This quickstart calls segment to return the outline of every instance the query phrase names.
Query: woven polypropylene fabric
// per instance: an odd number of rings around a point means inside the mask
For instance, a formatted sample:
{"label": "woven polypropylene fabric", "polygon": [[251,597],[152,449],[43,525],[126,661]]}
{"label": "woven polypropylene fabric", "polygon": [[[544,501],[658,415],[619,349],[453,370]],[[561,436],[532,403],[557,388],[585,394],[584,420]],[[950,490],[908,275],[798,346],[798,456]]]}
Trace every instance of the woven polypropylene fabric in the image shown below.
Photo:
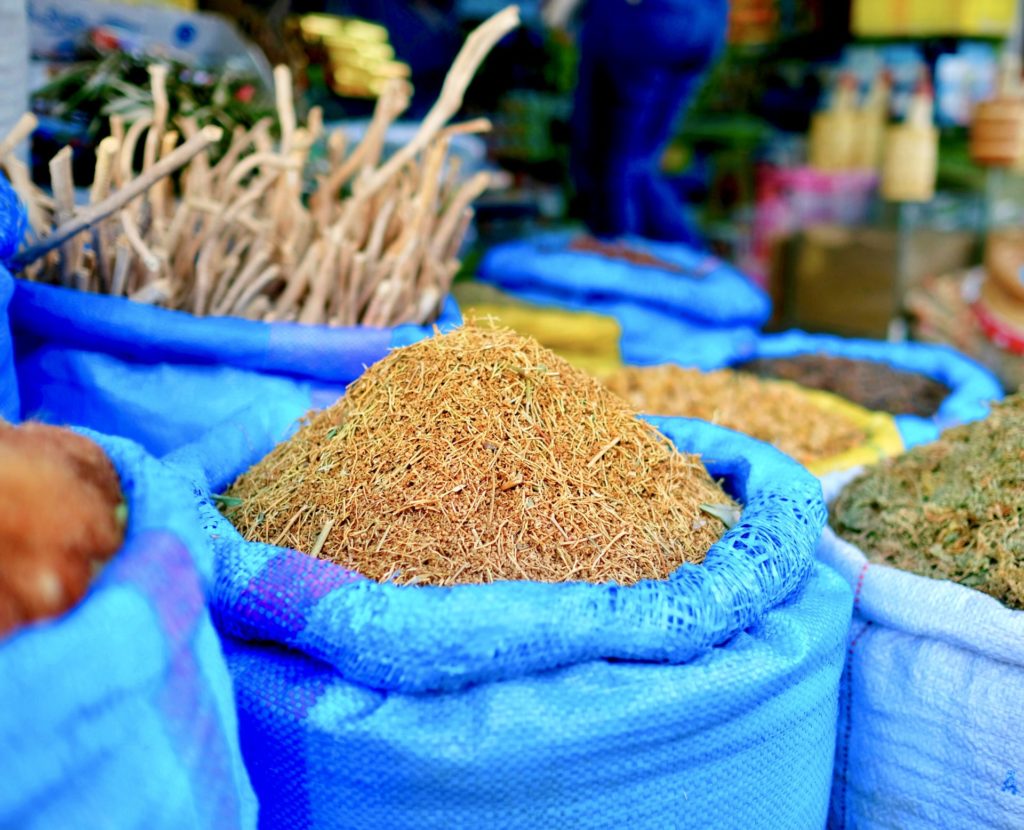
{"label": "woven polypropylene fabric", "polygon": [[204,598],[212,577],[212,550],[199,522],[192,488],[177,471],[151,458],[133,443],[89,434],[104,447],[119,472],[129,514],[125,544],[78,606],[62,617],[23,628],[0,643],[0,828],[168,828],[250,828],[256,826],[256,801],[242,760],[230,677]]}
{"label": "woven polypropylene fabric", "polygon": [[244,753],[260,800],[261,826],[268,828],[451,829],[527,830],[531,828],[662,830],[666,828],[820,830],[825,823],[834,751],[837,698],[850,606],[850,590],[833,572],[818,566],[791,599],[725,645],[683,665],[597,661],[500,682],[480,684],[458,693],[417,695],[384,692],[346,681],[331,666],[277,645],[227,641],[226,649],[238,696]]}
{"label": "woven polypropylene fabric", "polygon": [[855,612],[849,636],[847,665],[842,682],[835,770],[829,826],[835,830],[907,830],[981,828],[1016,830],[1024,826],[1024,612],[1009,610],[995,599],[970,588],[869,563],[862,551],[826,530],[819,548],[819,558],[836,569],[855,590]]}
{"label": "woven polypropylene fabric", "polygon": [[662,243],[630,238],[622,240],[631,247],[677,266],[682,272],[628,262],[585,251],[573,251],[569,247],[574,235],[562,232],[544,234],[492,247],[481,261],[478,271],[479,277],[515,294],[525,291],[541,293],[566,304],[575,304],[597,312],[603,305],[627,302],[669,312],[681,319],[718,327],[763,325],[771,314],[771,305],[768,296],[739,271],[705,253],[678,243]]}
{"label": "woven polypropylene fabric", "polygon": [[683,565],[664,580],[646,580],[628,588],[613,584],[508,582],[447,588],[376,583],[295,551],[247,543],[208,505],[205,514],[219,554],[214,610],[222,630],[238,639],[269,640],[298,649],[336,667],[345,678],[370,687],[415,693],[459,689],[469,684],[512,678],[599,658],[685,662],[762,620],[767,611],[787,598],[806,576],[825,517],[820,484],[801,467],[772,448],[731,431],[693,420],[652,419],[682,450],[702,453],[709,469],[745,504],[741,520],[711,547],[702,566]]}
{"label": "woven polypropylene fabric", "polygon": [[627,301],[607,301],[594,304],[589,301],[567,301],[564,297],[541,290],[520,289],[515,292],[518,299],[540,305],[567,308],[571,310],[597,312],[614,318],[619,324],[621,331],[619,346],[623,361],[631,365],[652,365],[672,361],[685,366],[706,370],[718,368],[734,359],[736,355],[749,351],[760,334],[754,326],[723,326],[690,320],[673,311]]}
{"label": "woven polypropylene fabric", "polygon": [[[823,519],[819,484],[798,465],[767,446],[719,427],[682,419],[655,420],[681,449],[702,452],[710,469],[745,504],[742,519],[709,553],[704,566],[683,566],[668,579],[631,586],[512,582],[439,588],[379,584],[298,552],[243,542],[207,502],[203,510],[217,549],[216,621],[225,635],[238,696],[244,747],[266,827],[518,827],[822,827],[827,806],[838,686],[852,595],[835,573],[809,565]],[[206,443],[244,455],[254,449],[248,441],[212,440]]]}
{"label": "woven polypropylene fabric", "polygon": [[[270,324],[233,318],[203,318],[115,298],[18,280],[9,311],[14,336],[23,415],[48,422],[74,424],[133,439],[158,456],[194,441],[212,426],[263,401],[288,402],[296,417],[323,401],[333,400],[370,364],[382,358],[392,347],[405,345],[432,334],[432,326],[400,326],[392,329],[342,328],[281,323]],[[444,328],[460,321],[457,307],[450,298],[438,324]]]}
{"label": "woven polypropylene fabric", "polygon": [[989,403],[1003,399],[1003,389],[997,378],[989,371],[952,348],[936,345],[913,343],[896,343],[808,333],[796,329],[779,334],[762,336],[738,353],[731,362],[739,362],[756,357],[773,358],[808,353],[818,353],[840,357],[881,362],[898,369],[922,374],[946,385],[951,391],[933,418],[924,418],[913,415],[896,415],[896,423],[908,448],[937,439],[942,431],[950,427],[984,418],[989,412]]}
{"label": "woven polypropylene fabric", "polygon": [[20,409],[13,343],[7,313],[8,305],[14,289],[14,281],[8,271],[0,265],[0,419],[15,420],[19,417]]}

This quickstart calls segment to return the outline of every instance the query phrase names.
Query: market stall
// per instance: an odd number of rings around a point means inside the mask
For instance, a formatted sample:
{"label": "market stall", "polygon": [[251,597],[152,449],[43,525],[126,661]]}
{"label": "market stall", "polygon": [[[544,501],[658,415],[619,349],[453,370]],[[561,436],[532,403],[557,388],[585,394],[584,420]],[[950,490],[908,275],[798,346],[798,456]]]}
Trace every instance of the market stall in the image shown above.
{"label": "market stall", "polygon": [[0,103],[0,669],[0,827],[235,828],[781,828],[799,830],[1017,828],[1024,825],[1020,707],[1024,597],[1024,289],[1024,78],[1016,4],[568,0],[553,3],[173,0],[125,5],[97,0],[0,3],[9,48]]}

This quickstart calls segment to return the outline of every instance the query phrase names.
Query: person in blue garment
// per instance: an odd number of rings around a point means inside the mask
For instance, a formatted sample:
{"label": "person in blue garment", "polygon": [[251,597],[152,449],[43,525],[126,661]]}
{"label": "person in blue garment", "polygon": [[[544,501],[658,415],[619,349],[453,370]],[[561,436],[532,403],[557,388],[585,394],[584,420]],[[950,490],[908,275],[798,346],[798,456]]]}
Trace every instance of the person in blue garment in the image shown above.
{"label": "person in blue garment", "polygon": [[[571,129],[571,173],[583,219],[593,233],[603,237],[630,234],[653,239],[703,245],[682,203],[659,169],[662,154],[684,105],[689,101],[706,69],[714,62],[725,44],[729,0],[589,0],[581,7],[580,66]],[[547,0],[544,11],[548,25],[564,25],[580,0]]]}

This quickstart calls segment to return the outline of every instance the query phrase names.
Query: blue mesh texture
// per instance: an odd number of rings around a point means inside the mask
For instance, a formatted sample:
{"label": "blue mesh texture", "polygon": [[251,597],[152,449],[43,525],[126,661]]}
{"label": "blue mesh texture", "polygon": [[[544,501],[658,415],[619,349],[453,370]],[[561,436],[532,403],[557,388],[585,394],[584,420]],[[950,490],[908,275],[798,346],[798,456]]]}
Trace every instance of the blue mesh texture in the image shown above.
{"label": "blue mesh texture", "polygon": [[[56,423],[69,423],[131,438],[159,456],[187,444],[235,413],[268,400],[288,402],[297,415],[334,398],[370,364],[382,358],[393,347],[405,345],[432,334],[432,326],[400,326],[392,329],[340,328],[282,323],[270,324],[234,318],[205,318],[135,303],[128,300],[17,280],[9,314],[14,335],[23,416]],[[458,309],[449,297],[438,325],[445,327],[460,321]]]}
{"label": "blue mesh texture", "polygon": [[[217,552],[215,619],[223,634],[235,683],[245,758],[261,803],[261,824],[267,828],[760,827],[821,828],[825,818],[834,749],[837,693],[852,593],[834,573],[810,562],[824,519],[819,483],[795,463],[766,445],[721,428],[685,419],[651,419],[682,449],[701,452],[710,468],[745,505],[740,523],[712,548],[704,566],[683,566],[668,579],[631,586],[513,582],[440,588],[378,584],[301,553],[243,541],[207,500],[201,507]],[[271,448],[250,429],[222,431],[173,460],[216,489]]]}
{"label": "blue mesh texture", "polygon": [[984,418],[989,412],[989,403],[1003,399],[1003,387],[992,373],[952,348],[921,343],[896,343],[808,333],[796,329],[779,334],[762,336],[738,352],[730,364],[757,357],[772,358],[807,353],[819,353],[833,356],[882,362],[897,369],[918,373],[944,383],[951,391],[936,414],[930,418],[908,415],[895,416],[896,423],[908,448],[937,439],[942,431],[950,427]]}
{"label": "blue mesh texture", "polygon": [[0,641],[0,738],[3,774],[0,778],[0,827],[26,830],[57,828],[255,828],[256,802],[240,751],[237,720],[230,677],[204,598],[212,580],[213,558],[209,540],[201,529],[190,482],[128,441],[86,433],[104,447],[119,472],[129,515],[124,547],[105,568],[80,604],[60,618],[28,626]]}
{"label": "blue mesh texture", "polygon": [[[613,584],[507,582],[449,587],[382,585],[298,552],[243,541],[210,503],[204,513],[218,552],[214,609],[220,629],[238,639],[278,642],[333,665],[344,678],[373,688],[413,693],[456,690],[474,683],[502,680],[601,658],[685,663],[761,620],[769,610],[787,599],[805,578],[826,516],[819,483],[808,472],[773,448],[726,429],[687,419],[651,419],[681,449],[702,454],[709,469],[744,504],[742,519],[710,549],[702,566],[683,565],[664,580],[648,580],[627,588]],[[230,441],[215,442],[231,451]]]}
{"label": "blue mesh texture", "polygon": [[850,590],[830,569],[815,565],[800,590],[727,643],[683,665],[593,660],[561,669],[476,685],[457,693],[405,694],[374,689],[345,679],[334,667],[273,642],[226,641],[225,648],[236,688],[243,750],[260,802],[261,827],[281,830],[340,827],[349,830],[531,830],[538,828],[573,830],[706,830],[768,828],[819,830],[824,827],[833,765],[838,692],[850,606]]}
{"label": "blue mesh texture", "polygon": [[[0,264],[0,418],[8,420],[18,420],[20,408],[13,343],[8,318],[8,305],[14,289],[14,281],[9,272]],[[4,216],[0,211],[0,217]]]}
{"label": "blue mesh texture", "polygon": [[493,247],[487,252],[478,269],[479,278],[517,295],[531,291],[531,301],[543,302],[546,296],[552,304],[579,307],[598,312],[607,306],[610,314],[621,302],[669,313],[673,317],[710,327],[762,326],[772,313],[768,296],[739,271],[705,253],[678,243],[663,243],[631,238],[623,239],[629,246],[676,265],[688,273],[683,273],[611,259],[599,254],[568,250],[573,234],[561,232],[543,234]]}

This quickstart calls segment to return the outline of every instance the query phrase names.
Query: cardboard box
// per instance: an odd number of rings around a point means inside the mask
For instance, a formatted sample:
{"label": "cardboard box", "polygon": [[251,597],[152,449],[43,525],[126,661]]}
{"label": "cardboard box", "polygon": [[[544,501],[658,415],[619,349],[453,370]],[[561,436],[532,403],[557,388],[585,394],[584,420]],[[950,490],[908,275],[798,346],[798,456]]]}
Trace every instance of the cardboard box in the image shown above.
{"label": "cardboard box", "polygon": [[[864,227],[817,226],[787,240],[776,259],[777,301],[776,324],[783,328],[794,327],[849,336],[885,338],[891,320],[901,312],[901,298],[897,298],[898,240],[895,230]],[[972,260],[977,241],[973,232],[918,229],[909,235],[904,293],[926,276],[966,267]]]}

